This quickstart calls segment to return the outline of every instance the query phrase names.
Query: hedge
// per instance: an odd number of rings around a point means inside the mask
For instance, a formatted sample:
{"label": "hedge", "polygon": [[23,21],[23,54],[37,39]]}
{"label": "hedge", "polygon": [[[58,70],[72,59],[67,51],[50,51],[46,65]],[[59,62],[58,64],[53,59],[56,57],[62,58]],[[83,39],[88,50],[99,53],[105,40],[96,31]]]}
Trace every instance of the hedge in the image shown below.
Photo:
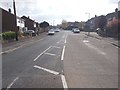
{"label": "hedge", "polygon": [[2,33],[2,39],[5,40],[11,40],[15,39],[16,35],[15,32],[11,31],[7,32]]}

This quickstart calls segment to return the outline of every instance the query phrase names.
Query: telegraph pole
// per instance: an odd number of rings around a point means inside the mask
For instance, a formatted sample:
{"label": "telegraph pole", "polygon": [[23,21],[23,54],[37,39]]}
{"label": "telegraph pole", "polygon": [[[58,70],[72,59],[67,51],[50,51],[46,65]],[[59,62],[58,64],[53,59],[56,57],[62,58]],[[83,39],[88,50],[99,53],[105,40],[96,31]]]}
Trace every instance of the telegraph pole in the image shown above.
{"label": "telegraph pole", "polygon": [[15,0],[13,0],[13,6],[15,19],[15,29],[16,37],[16,41],[18,41],[18,35],[17,22],[16,13]]}
{"label": "telegraph pole", "polygon": [[[88,13],[88,19],[90,19],[90,13],[86,12],[87,15]],[[90,35],[90,31],[88,31],[88,37]]]}

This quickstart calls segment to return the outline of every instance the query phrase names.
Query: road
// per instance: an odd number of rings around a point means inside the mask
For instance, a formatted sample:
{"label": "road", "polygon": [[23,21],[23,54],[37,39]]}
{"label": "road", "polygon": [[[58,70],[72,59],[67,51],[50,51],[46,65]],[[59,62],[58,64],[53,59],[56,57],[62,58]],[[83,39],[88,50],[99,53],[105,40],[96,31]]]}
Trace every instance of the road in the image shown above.
{"label": "road", "polygon": [[74,34],[70,31],[61,31],[52,36],[47,36],[47,35],[42,38],[39,39],[38,37],[12,49],[3,52],[2,55],[2,76],[3,74],[2,80],[3,88],[118,88],[118,48],[107,42],[103,40],[101,40],[91,37],[86,36],[83,32]]}

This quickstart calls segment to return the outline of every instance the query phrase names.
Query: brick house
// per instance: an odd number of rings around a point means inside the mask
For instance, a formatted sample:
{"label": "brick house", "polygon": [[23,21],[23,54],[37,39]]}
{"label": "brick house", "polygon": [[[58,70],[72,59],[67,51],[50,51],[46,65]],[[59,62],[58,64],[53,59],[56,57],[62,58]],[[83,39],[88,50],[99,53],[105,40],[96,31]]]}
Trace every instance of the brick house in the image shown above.
{"label": "brick house", "polygon": [[14,30],[15,26],[15,17],[13,13],[12,15],[12,13],[5,10],[1,8],[0,9],[0,13],[2,13],[2,32],[11,31],[16,31]]}
{"label": "brick house", "polygon": [[[11,13],[10,8],[9,11],[3,10],[5,9],[0,8],[0,13],[2,13],[2,21],[1,19],[2,23],[2,32],[13,31],[15,31],[15,17],[14,14]],[[17,20],[16,21],[17,21],[17,25],[18,31],[22,31],[22,30],[24,27],[24,19],[21,19],[21,18],[17,16]]]}
{"label": "brick house", "polygon": [[36,25],[35,24],[34,20],[33,20],[28,17],[24,16],[20,17],[25,20],[25,28],[26,26],[28,30],[35,30]]}

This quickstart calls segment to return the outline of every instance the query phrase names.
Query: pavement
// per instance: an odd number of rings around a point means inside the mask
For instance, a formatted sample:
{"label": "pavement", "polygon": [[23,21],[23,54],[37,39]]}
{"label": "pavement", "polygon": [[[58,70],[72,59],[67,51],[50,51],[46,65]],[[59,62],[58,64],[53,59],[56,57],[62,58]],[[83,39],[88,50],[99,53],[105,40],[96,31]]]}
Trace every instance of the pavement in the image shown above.
{"label": "pavement", "polygon": [[[110,37],[103,37],[99,36],[96,32],[90,32],[89,36],[94,38],[107,41],[107,42],[112,44],[118,47],[120,47],[119,41],[120,43],[120,41],[114,38]],[[87,32],[83,32],[84,34],[88,36],[88,33]]]}
{"label": "pavement", "polygon": [[46,32],[42,33],[35,37],[29,37],[31,36],[21,38],[20,37],[18,41],[14,40],[2,42],[2,50],[3,52],[13,48],[20,47],[18,46],[24,45],[30,42],[34,41],[38,39],[44,38],[45,37],[47,33]]}

